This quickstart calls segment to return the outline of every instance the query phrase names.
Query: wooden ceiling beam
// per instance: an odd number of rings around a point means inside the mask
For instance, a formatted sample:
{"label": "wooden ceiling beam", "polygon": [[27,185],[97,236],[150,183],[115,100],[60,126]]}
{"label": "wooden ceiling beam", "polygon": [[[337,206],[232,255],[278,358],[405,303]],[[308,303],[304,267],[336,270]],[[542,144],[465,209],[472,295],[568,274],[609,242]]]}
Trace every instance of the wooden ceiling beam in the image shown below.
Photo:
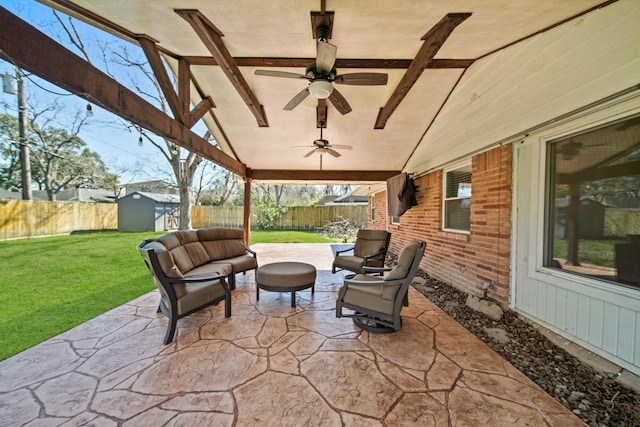
{"label": "wooden ceiling beam", "polygon": [[396,109],[409,91],[417,81],[429,62],[430,62],[452,32],[456,27],[469,17],[472,13],[449,13],[422,37],[423,43],[416,56],[410,65],[387,102],[380,110],[374,126],[375,129],[383,129],[386,123]]}
{"label": "wooden ceiling beam", "polygon": [[194,123],[191,119],[191,115],[188,114],[191,104],[191,80],[192,78],[190,70],[190,64],[183,59],[178,59],[178,96],[179,104],[182,116],[182,123],[192,128]]}
{"label": "wooden ceiling beam", "polygon": [[182,10],[178,9],[174,11],[190,24],[205,46],[212,55],[250,110],[254,115],[260,127],[269,127],[268,121],[263,107],[258,101],[239,69],[234,59],[230,54],[222,40],[223,33],[218,29],[203,15],[197,10]]}
{"label": "wooden ceiling beam", "polygon": [[189,118],[189,126],[192,127],[212,108],[214,107],[214,103],[210,97],[206,97],[197,105],[194,108],[190,113]]}
{"label": "wooden ceiling beam", "polygon": [[[254,57],[235,57],[234,60],[239,67],[271,67],[294,68],[306,68],[310,63],[315,61],[315,58],[276,58]],[[407,69],[413,61],[409,59],[341,59],[337,58],[335,64],[335,68],[376,69]],[[438,69],[464,69],[469,67],[474,61],[473,59],[433,59],[426,64],[425,68]],[[200,56],[186,56],[182,58],[192,65],[200,66],[219,65],[213,57]]]}
{"label": "wooden ceiling beam", "polygon": [[179,122],[169,116],[133,92],[24,21],[0,7],[0,54],[1,58],[97,105],[162,137],[169,139],[178,145],[203,157],[242,177],[246,176],[247,169],[245,165],[220,150]]}
{"label": "wooden ceiling beam", "polygon": [[344,170],[280,170],[262,169],[256,170],[252,169],[248,170],[249,178],[254,180],[273,181],[333,181],[356,182],[382,182],[393,176],[398,174],[402,171],[372,171],[368,170],[364,171]]}
{"label": "wooden ceiling beam", "polygon": [[586,182],[619,177],[629,175],[637,175],[640,170],[640,161],[634,161],[612,166],[598,167],[592,167],[573,173],[562,173],[558,174],[558,184],[580,184]]}
{"label": "wooden ceiling beam", "polygon": [[146,35],[137,35],[136,38],[145,54],[156,79],[173,114],[175,119],[179,121],[184,125],[191,128],[215,105],[210,97],[204,97],[196,107],[190,111],[191,103],[191,97],[190,93],[192,77],[190,71],[190,64],[183,59],[178,60],[178,92],[176,93],[173,83],[166,69],[157,46],[157,41]]}
{"label": "wooden ceiling beam", "polygon": [[[175,90],[173,83],[166,69],[156,45],[157,41],[147,35],[137,34],[136,39],[144,52],[149,64],[167,103],[175,119],[190,127],[186,120],[188,120],[187,114],[189,106],[185,108],[180,101],[178,95]],[[186,76],[179,73],[179,80],[189,79],[188,73]],[[183,89],[184,84],[178,86]]]}

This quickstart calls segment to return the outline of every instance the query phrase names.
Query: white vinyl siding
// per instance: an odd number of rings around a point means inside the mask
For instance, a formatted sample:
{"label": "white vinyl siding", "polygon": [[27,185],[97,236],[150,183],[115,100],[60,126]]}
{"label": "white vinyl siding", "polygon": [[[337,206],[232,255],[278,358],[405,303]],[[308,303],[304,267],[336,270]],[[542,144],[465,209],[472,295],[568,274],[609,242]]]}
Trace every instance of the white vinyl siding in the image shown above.
{"label": "white vinyl siding", "polygon": [[511,307],[526,317],[577,343],[634,373],[640,374],[640,287],[626,286],[560,269],[544,266],[545,228],[545,172],[547,143],[561,137],[583,131],[640,113],[640,93],[632,92],[619,99],[607,101],[588,112],[584,112],[571,119],[567,119],[539,131],[514,144],[514,198],[512,252]]}

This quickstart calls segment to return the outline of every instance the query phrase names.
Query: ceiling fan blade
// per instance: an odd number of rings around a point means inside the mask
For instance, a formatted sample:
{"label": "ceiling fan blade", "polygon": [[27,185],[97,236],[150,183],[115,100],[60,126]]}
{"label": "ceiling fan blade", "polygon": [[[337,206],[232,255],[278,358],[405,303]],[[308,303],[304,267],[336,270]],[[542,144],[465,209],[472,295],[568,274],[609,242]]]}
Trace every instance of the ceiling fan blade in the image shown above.
{"label": "ceiling fan blade", "polygon": [[304,158],[306,158],[312,156],[316,151],[316,149],[314,149],[312,150],[305,155]]}
{"label": "ceiling fan blade", "polygon": [[352,146],[347,145],[343,145],[337,144],[335,145],[331,143],[330,148],[346,150],[352,150]]}
{"label": "ceiling fan blade", "polygon": [[341,155],[340,153],[332,149],[328,148],[326,148],[326,152],[335,157],[340,157]]}
{"label": "ceiling fan blade", "polygon": [[346,99],[340,94],[338,90],[334,88],[331,94],[328,98],[329,100],[340,113],[344,115],[352,111],[352,110]]}
{"label": "ceiling fan blade", "polygon": [[282,71],[272,70],[255,70],[254,74],[264,76],[277,77],[297,79],[308,79],[307,76],[295,73]]}
{"label": "ceiling fan blade", "polygon": [[334,82],[338,84],[355,85],[361,85],[365,86],[374,85],[386,85],[388,80],[388,75],[384,73],[369,73],[365,72],[363,73],[349,73],[341,75],[335,76]]}
{"label": "ceiling fan blade", "polygon": [[305,88],[293,97],[289,102],[283,109],[288,111],[292,110],[302,102],[309,94],[308,88]]}
{"label": "ceiling fan blade", "polygon": [[316,69],[321,73],[326,75],[330,73],[333,68],[336,59],[337,51],[337,47],[325,41],[318,41],[317,46]]}

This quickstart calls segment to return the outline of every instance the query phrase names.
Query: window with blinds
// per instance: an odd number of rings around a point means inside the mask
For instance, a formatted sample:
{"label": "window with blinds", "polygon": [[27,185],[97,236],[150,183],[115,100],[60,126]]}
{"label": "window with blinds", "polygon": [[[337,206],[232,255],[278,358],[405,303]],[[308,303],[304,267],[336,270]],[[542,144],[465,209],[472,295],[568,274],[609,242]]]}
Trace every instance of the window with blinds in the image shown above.
{"label": "window with blinds", "polygon": [[462,232],[470,232],[470,218],[471,196],[472,191],[471,182],[471,163],[469,162],[452,169],[445,170],[443,206],[443,229],[447,231]]}

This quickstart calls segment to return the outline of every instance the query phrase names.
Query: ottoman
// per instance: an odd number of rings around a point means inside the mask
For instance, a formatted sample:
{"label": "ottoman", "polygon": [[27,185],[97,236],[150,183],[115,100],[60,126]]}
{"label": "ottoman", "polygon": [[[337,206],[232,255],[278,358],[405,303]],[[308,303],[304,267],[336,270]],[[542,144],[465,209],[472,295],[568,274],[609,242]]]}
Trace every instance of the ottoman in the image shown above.
{"label": "ottoman", "polygon": [[303,290],[311,287],[313,295],[316,276],[316,270],[314,266],[306,263],[296,262],[277,262],[268,264],[258,267],[255,274],[256,280],[256,298],[259,302],[259,293],[260,289],[277,292],[291,292],[291,307],[296,307],[295,291]]}

